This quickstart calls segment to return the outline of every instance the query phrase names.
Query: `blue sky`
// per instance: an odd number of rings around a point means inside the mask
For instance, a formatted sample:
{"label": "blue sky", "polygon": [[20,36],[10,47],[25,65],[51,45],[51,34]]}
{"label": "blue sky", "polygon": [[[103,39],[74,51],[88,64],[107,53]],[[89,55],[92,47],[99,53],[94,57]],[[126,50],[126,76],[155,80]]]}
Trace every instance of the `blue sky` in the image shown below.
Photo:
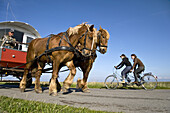
{"label": "blue sky", "polygon": [[[146,72],[151,71],[160,78],[170,77],[170,57],[170,4],[170,0],[83,0],[19,0],[0,0],[0,21],[6,21],[6,10],[7,4],[9,1],[13,14],[9,11],[7,20],[15,20],[29,23],[30,24],[39,31],[40,35],[44,37],[52,33],[56,34],[60,32],[66,31],[69,27],[73,27],[83,22],[88,22],[95,25],[98,30],[100,25],[105,29],[109,31],[110,34],[109,47],[107,52],[104,56],[99,53],[94,65],[90,74],[89,81],[104,81],[105,77],[113,72],[113,66],[119,64],[121,60],[119,56],[123,53],[127,55],[130,58],[131,53],[135,53],[144,63],[146,67]],[[61,73],[60,76],[62,82],[69,72]],[[51,77],[50,75],[46,76],[44,75],[41,80],[46,81]],[[78,77],[82,77],[82,73],[78,72],[76,76],[75,81]],[[133,61],[130,59],[131,63]]]}

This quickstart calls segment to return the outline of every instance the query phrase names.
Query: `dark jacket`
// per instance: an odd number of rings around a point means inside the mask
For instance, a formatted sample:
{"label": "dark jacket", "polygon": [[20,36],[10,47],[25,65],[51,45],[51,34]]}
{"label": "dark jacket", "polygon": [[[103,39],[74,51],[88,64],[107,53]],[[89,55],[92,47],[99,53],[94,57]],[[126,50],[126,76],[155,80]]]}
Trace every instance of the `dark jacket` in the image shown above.
{"label": "dark jacket", "polygon": [[117,69],[119,69],[123,67],[124,65],[127,66],[132,66],[130,62],[126,56],[125,58],[123,58],[121,63],[117,66]]}
{"label": "dark jacket", "polygon": [[135,58],[133,62],[134,62],[132,69],[136,69],[136,66],[145,68],[145,67],[141,60],[137,58]]}

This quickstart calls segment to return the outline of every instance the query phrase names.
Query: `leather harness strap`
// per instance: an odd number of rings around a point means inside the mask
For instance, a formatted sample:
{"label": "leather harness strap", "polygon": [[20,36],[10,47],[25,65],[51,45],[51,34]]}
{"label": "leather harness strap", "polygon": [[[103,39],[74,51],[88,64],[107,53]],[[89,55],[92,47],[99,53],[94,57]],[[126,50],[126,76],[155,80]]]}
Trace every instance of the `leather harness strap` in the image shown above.
{"label": "leather harness strap", "polygon": [[[62,36],[58,36],[61,38],[59,42],[59,47],[54,47],[56,48],[49,49],[49,44],[51,37],[49,37],[47,41],[45,54],[47,58],[47,62],[49,65],[50,61],[51,63],[52,61],[49,55],[50,54],[55,51],[63,50],[68,51],[74,52],[75,51],[74,48],[70,42],[68,37],[68,33],[66,32],[64,32]],[[66,41],[70,46],[71,47],[61,46],[60,46],[62,41],[62,39]],[[62,37],[65,36],[66,38],[66,39]]]}
{"label": "leather harness strap", "polygon": [[[46,49],[44,53],[48,58],[50,60],[47,60],[48,65],[51,61],[52,61],[49,55],[53,53],[51,52],[57,51],[61,51],[59,50],[74,52],[74,54],[78,55],[79,53],[79,51],[74,47],[72,45],[69,39],[68,34],[67,32],[64,32],[62,36],[58,36],[61,38],[59,42],[59,46],[51,49],[49,49],[49,43],[52,36],[48,38],[46,46]],[[80,39],[84,36],[85,36],[84,43],[84,48],[82,48],[90,51],[91,51],[93,50],[86,48],[86,42],[88,30],[78,39]],[[64,46],[60,46],[62,41],[63,40],[64,40],[68,43],[70,47]],[[66,38],[66,39],[62,37],[65,36]]]}
{"label": "leather harness strap", "polygon": [[[101,45],[101,34],[98,35],[99,41],[99,47],[106,47],[107,48],[109,46],[103,45]],[[102,36],[103,38],[105,37],[103,36]]]}

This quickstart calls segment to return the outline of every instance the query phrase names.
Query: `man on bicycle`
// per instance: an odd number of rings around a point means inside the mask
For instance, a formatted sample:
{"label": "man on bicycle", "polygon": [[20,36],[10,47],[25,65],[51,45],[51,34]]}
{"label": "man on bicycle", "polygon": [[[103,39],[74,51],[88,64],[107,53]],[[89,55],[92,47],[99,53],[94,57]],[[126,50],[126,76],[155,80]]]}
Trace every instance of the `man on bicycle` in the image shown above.
{"label": "man on bicycle", "polygon": [[[139,74],[146,69],[145,68],[145,67],[141,60],[138,58],[137,57],[135,54],[131,54],[131,58],[132,58],[134,63],[132,69],[130,71],[132,72],[134,68],[134,75],[135,79],[134,83],[138,83],[137,77],[141,79],[141,76]],[[136,70],[137,65],[138,67]]]}
{"label": "man on bicycle", "polygon": [[117,68],[115,69],[120,69],[121,68],[125,65],[126,66],[122,72],[121,71],[122,78],[122,82],[120,83],[125,83],[125,77],[129,83],[131,81],[127,76],[127,75],[130,71],[132,67],[131,62],[130,64],[129,59],[124,55],[126,54],[122,54],[120,57],[122,58],[122,62],[118,65],[113,67]]}

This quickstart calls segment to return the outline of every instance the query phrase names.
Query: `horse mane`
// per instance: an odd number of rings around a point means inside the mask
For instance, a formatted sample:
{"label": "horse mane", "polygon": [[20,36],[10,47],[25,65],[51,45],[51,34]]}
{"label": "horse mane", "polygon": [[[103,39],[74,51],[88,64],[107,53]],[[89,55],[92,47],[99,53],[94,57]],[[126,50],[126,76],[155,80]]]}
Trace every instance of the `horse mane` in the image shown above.
{"label": "horse mane", "polygon": [[[109,32],[107,30],[103,29],[102,30],[106,32],[106,39],[109,40],[110,36]],[[99,30],[97,33],[99,33],[101,31]]]}
{"label": "horse mane", "polygon": [[73,35],[78,34],[78,30],[84,25],[88,25],[86,24],[87,22],[84,23],[80,24],[74,27],[70,27],[67,31],[67,32],[69,36]]}
{"label": "horse mane", "polygon": [[[83,23],[78,25],[74,27],[70,27],[67,31],[69,36],[73,35],[78,34],[78,30],[84,25],[86,25],[89,30],[90,26],[90,25],[86,23],[88,22],[85,22]],[[95,28],[93,28],[94,36],[95,37],[93,37],[95,42],[97,42],[97,29]]]}
{"label": "horse mane", "polygon": [[109,32],[107,30],[103,29],[106,33],[107,34],[106,38],[107,38],[108,41],[110,37],[110,36]]}

